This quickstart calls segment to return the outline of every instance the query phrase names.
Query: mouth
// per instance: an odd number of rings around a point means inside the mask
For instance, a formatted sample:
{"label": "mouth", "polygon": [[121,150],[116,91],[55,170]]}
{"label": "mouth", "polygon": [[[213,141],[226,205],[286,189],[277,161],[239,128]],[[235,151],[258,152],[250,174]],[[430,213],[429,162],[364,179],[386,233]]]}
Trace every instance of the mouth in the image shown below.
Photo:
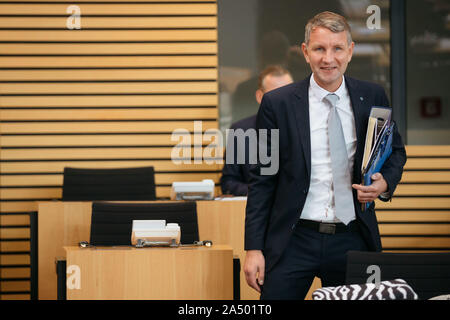
{"label": "mouth", "polygon": [[319,69],[326,71],[332,71],[338,68],[336,67],[322,67]]}

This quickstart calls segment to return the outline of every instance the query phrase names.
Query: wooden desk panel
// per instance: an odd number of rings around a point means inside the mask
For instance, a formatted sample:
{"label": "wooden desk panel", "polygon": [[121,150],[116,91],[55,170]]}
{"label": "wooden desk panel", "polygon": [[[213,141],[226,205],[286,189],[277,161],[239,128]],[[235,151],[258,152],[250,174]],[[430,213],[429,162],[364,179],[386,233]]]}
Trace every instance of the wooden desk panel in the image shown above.
{"label": "wooden desk panel", "polygon": [[199,300],[233,300],[233,252],[230,246],[222,245],[213,245],[212,247],[184,248],[145,248],[139,249],[131,247],[99,248],[64,247],[67,253],[67,267],[74,266],[79,267],[79,272],[71,274],[67,277],[79,277],[80,289],[67,287],[67,300],[126,300],[130,299],[159,300]]}
{"label": "wooden desk panel", "polygon": [[91,220],[92,202],[41,202],[38,206],[38,299],[51,300],[57,299],[57,280],[55,260],[58,257],[65,257],[65,253],[64,246],[75,246],[81,241],[89,241]]}

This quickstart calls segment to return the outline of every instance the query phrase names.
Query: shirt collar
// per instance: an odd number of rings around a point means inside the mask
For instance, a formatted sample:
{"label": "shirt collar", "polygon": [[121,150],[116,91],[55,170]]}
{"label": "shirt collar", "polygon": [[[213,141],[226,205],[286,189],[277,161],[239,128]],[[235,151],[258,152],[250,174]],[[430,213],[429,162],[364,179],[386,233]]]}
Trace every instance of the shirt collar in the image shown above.
{"label": "shirt collar", "polygon": [[[310,90],[311,88],[313,94],[321,101],[329,94],[332,93],[324,89],[318,85],[314,78],[314,74],[312,74],[310,78]],[[346,88],[345,79],[343,75],[343,80],[339,88],[334,92],[333,93],[337,95],[341,100],[344,95],[345,95],[346,91]]]}

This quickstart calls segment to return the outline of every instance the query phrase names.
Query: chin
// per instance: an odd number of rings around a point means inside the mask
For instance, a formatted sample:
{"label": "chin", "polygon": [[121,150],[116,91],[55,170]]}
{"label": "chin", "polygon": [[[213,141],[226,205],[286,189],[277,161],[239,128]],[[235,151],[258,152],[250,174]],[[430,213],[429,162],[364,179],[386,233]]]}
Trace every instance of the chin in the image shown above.
{"label": "chin", "polygon": [[319,81],[323,84],[328,86],[331,85],[335,84],[337,82],[341,79],[342,75],[338,74],[340,75],[326,76],[321,76],[319,77]]}

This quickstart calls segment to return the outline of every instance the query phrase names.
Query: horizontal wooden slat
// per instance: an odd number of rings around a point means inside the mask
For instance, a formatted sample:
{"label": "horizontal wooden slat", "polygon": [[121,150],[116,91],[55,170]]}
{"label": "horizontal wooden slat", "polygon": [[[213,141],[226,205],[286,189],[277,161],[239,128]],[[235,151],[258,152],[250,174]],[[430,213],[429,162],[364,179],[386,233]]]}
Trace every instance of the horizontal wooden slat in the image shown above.
{"label": "horizontal wooden slat", "polygon": [[0,101],[0,106],[5,107],[93,107],[134,107],[167,106],[213,106],[218,104],[218,99],[217,95],[127,95],[125,96],[27,96],[4,96]]}
{"label": "horizontal wooden slat", "polygon": [[450,155],[450,145],[422,145],[418,146],[410,145],[405,146],[408,157],[409,156],[416,156],[414,157],[421,156],[439,156],[443,157],[444,156],[449,157]]}
{"label": "horizontal wooden slat", "polygon": [[179,109],[169,109],[165,108],[145,109],[139,108],[137,109],[117,109],[71,110],[0,110],[0,119],[4,121],[42,120],[123,120],[168,119],[217,119],[218,115],[216,109],[199,108]]}
{"label": "horizontal wooden slat", "polygon": [[423,221],[430,222],[435,221],[450,222],[450,211],[386,211],[378,210],[376,212],[377,218],[379,222],[418,222]]}
{"label": "horizontal wooden slat", "polygon": [[0,241],[0,250],[3,252],[15,252],[22,251],[20,252],[26,251],[30,251],[30,241]]}
{"label": "horizontal wooden slat", "polygon": [[192,163],[190,164],[181,164],[179,165],[169,160],[157,161],[146,160],[142,161],[130,160],[125,160],[121,161],[58,161],[22,162],[0,162],[0,171],[3,173],[12,173],[33,172],[37,173],[42,172],[62,172],[67,165],[67,167],[88,168],[103,168],[107,169],[129,167],[153,166],[156,171],[185,171],[189,172],[194,171],[214,171],[222,169],[223,165],[217,164],[208,164],[204,162],[199,164]]}
{"label": "horizontal wooden slat", "polygon": [[131,55],[148,54],[158,54],[162,55],[173,54],[216,54],[218,50],[217,43],[129,43],[124,44],[112,43],[103,43],[99,44],[95,43],[51,43],[47,44],[35,43],[4,43],[1,45],[2,49],[2,54],[7,55],[59,55],[63,54],[70,55],[114,55],[127,54]]}
{"label": "horizontal wooden slat", "polygon": [[398,196],[400,195],[402,196],[409,195],[407,196],[417,195],[421,196],[422,195],[450,195],[450,183],[448,184],[416,184],[418,185],[410,184],[402,184],[398,185],[394,195]]}
{"label": "horizontal wooden slat", "polygon": [[450,158],[417,158],[408,158],[408,159],[405,165],[404,169],[408,170],[415,169],[450,169]]}
{"label": "horizontal wooden slat", "polygon": [[[155,146],[161,145],[166,146],[170,145],[174,146],[184,142],[180,142],[180,138],[175,136],[172,141],[172,134],[128,134],[126,135],[66,135],[32,136],[28,135],[22,136],[2,136],[1,143],[3,147],[18,147],[25,146],[29,147],[62,146],[137,146],[139,145],[146,146],[150,145]],[[194,141],[194,134],[189,135],[192,144]],[[211,142],[204,140],[203,145],[209,144]],[[183,139],[189,140],[188,136],[183,136]]]}
{"label": "horizontal wooden slat", "polygon": [[450,197],[429,197],[425,198],[415,197],[404,197],[400,198],[395,196],[390,202],[383,202],[379,200],[376,200],[376,208],[379,209],[446,209],[450,208]]}
{"label": "horizontal wooden slat", "polygon": [[[21,188],[19,189],[0,189],[0,197],[3,199],[11,199],[9,200],[18,199],[20,200],[25,199],[61,199],[62,195],[62,188],[40,188],[36,189],[32,188]],[[20,238],[25,237],[26,234],[29,234],[29,230],[23,229],[5,229],[7,235],[4,235],[2,231],[2,237],[16,238]],[[156,187],[156,197],[170,197],[171,186],[165,187]],[[220,187],[216,187],[216,195],[220,194]]]}
{"label": "horizontal wooden slat", "polygon": [[[6,149],[2,150],[2,160],[27,160],[50,159],[128,159],[151,158],[156,158],[171,159],[175,161],[183,156],[183,153],[173,150],[177,150],[172,147],[158,147],[154,148],[101,148],[79,149],[63,148],[65,149],[39,149],[39,151],[32,149]],[[207,148],[197,147],[199,148],[191,148],[190,154],[193,158],[196,151],[202,156]],[[222,159],[222,153],[215,156]],[[172,159],[172,151],[174,156]]]}
{"label": "horizontal wooden slat", "polygon": [[0,271],[0,277],[5,278],[23,278],[30,277],[30,268],[1,268]]}
{"label": "horizontal wooden slat", "polygon": [[34,68],[38,67],[43,68],[78,68],[82,67],[87,68],[129,68],[138,67],[142,68],[163,67],[216,67],[218,59],[217,56],[104,56],[100,58],[95,56],[79,56],[75,57],[67,56],[44,56],[40,57],[24,56],[10,57],[0,56],[0,68]]}
{"label": "horizontal wooden slat", "polygon": [[217,69],[198,69],[192,68],[190,69],[117,69],[113,70],[107,69],[99,69],[81,70],[77,69],[69,70],[0,70],[0,81],[81,81],[91,81],[112,80],[116,81],[135,80],[200,80],[204,79],[209,80],[217,80]]}
{"label": "horizontal wooden slat", "polygon": [[[217,5],[208,3],[202,4],[169,4],[110,4],[106,5],[102,4],[80,4],[81,16],[86,15],[120,15],[124,16],[129,15],[187,15],[191,14],[200,15],[216,15]],[[0,3],[0,12],[4,15],[67,15],[68,4],[25,4],[21,3],[15,4],[4,4]]]}
{"label": "horizontal wooden slat", "polygon": [[443,182],[450,183],[450,171],[404,171],[402,177],[401,182]]}
{"label": "horizontal wooden slat", "polygon": [[[0,235],[2,239],[6,239],[23,238],[29,238],[30,236],[30,229],[28,228],[8,228],[0,230],[2,231]],[[0,197],[3,198],[2,194],[2,190],[0,190]]]}
{"label": "horizontal wooden slat", "polygon": [[54,83],[50,84],[44,83],[3,83],[0,87],[0,94],[94,94],[98,93],[101,94],[108,93],[112,94],[127,93],[141,94],[156,93],[217,93],[217,82],[139,82],[135,83],[121,82],[114,83],[106,82],[101,83],[91,82],[89,83]]}
{"label": "horizontal wooden slat", "polygon": [[[30,223],[30,218],[28,214],[26,215],[1,215],[0,218],[0,225],[2,226],[21,225],[29,225]],[[4,183],[3,178],[4,177],[0,177],[0,183]]]}
{"label": "horizontal wooden slat", "polygon": [[[128,17],[82,17],[81,24],[81,28],[84,30],[92,28],[201,28],[217,28],[217,17],[199,16],[197,17],[134,17],[131,19]],[[66,28],[67,17],[2,17],[0,20],[0,28]]]}
{"label": "horizontal wooden slat", "polygon": [[30,281],[3,281],[1,287],[3,292],[4,291],[29,291],[30,289]]}
{"label": "horizontal wooden slat", "polygon": [[167,42],[172,41],[217,41],[217,30],[135,30],[131,31],[125,30],[87,30],[81,29],[79,30],[0,30],[0,41],[25,41],[80,42],[107,42],[111,41],[116,42],[143,41],[163,41]]}
{"label": "horizontal wooden slat", "polygon": [[30,300],[31,298],[30,294],[4,294],[0,295],[0,300]]}
{"label": "horizontal wooden slat", "polygon": [[[3,200],[7,199],[11,200],[16,199],[61,199],[62,195],[62,188],[21,188],[19,189],[0,189],[0,198]],[[16,233],[21,233],[15,229],[4,229],[7,231],[12,232],[15,230]],[[16,236],[20,239],[22,237]]]}
{"label": "horizontal wooden slat", "polygon": [[[2,187],[15,186],[63,186],[63,174],[59,175],[20,175],[16,176],[10,175],[0,177],[0,184]],[[204,179],[211,179],[218,183],[222,173],[182,173],[158,174],[155,174],[155,184],[170,184],[175,181],[200,181]],[[2,222],[4,221],[11,224],[15,222],[19,221],[18,217],[12,216],[9,217],[5,216],[0,218]],[[27,218],[29,222],[28,215],[23,217]],[[26,218],[22,220],[26,222]]]}
{"label": "horizontal wooden slat", "polygon": [[[186,121],[146,122],[125,122],[81,122],[54,123],[50,122],[32,123],[2,123],[0,127],[0,132],[4,134],[7,133],[122,133],[131,132],[135,133],[142,132],[148,133],[155,132],[172,132],[177,129],[181,129],[190,131],[194,131],[194,121]],[[203,121],[202,126],[203,130],[212,129],[217,129],[217,121]]]}
{"label": "horizontal wooden slat", "polygon": [[388,248],[386,247],[393,248],[398,247],[405,248],[450,248],[450,237],[391,237],[381,237],[382,247]]}
{"label": "horizontal wooden slat", "polygon": [[14,201],[8,202],[10,201],[6,202],[0,202],[0,212],[14,212],[33,211],[37,211],[38,207],[37,202],[33,201]]}
{"label": "horizontal wooden slat", "polygon": [[380,224],[379,228],[381,236],[386,235],[446,235],[446,234],[450,235],[450,224]]}

